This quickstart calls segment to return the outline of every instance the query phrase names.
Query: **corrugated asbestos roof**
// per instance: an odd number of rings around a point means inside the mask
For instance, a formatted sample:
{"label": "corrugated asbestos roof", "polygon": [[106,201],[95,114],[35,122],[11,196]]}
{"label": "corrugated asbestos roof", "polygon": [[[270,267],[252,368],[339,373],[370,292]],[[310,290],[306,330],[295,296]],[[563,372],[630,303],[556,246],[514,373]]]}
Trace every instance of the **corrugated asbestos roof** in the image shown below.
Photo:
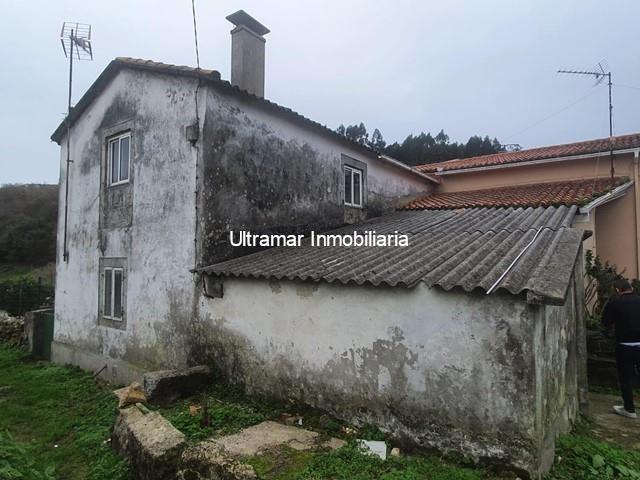
{"label": "corrugated asbestos roof", "polygon": [[67,129],[67,122],[73,125],[117,73],[124,68],[146,71],[159,74],[171,75],[198,79],[202,82],[256,103],[271,112],[282,115],[307,127],[315,129],[355,148],[373,155],[385,162],[437,184],[441,183],[439,177],[420,171],[386,155],[382,155],[377,151],[365,145],[353,141],[331,129],[302,115],[291,109],[252,94],[233,85],[229,82],[221,79],[221,74],[217,70],[201,69],[127,57],[118,57],[112,60],[73,108],[68,118],[62,121],[51,136],[51,140],[60,143]]}
{"label": "corrugated asbestos roof", "polygon": [[613,181],[609,178],[598,178],[539,183],[524,185],[517,185],[485,189],[454,192],[443,192],[431,194],[412,201],[399,209],[405,210],[475,208],[486,207],[514,207],[572,205],[583,205],[594,199],[603,195],[629,180],[625,177],[616,177]]}
{"label": "corrugated asbestos roof", "polygon": [[640,147],[640,133],[631,134],[590,140],[572,143],[528,149],[519,151],[505,152],[487,155],[451,160],[443,162],[419,165],[413,168],[424,173],[432,173],[440,171],[449,171],[509,164],[579,155],[594,154],[608,155],[611,148],[615,151]]}
{"label": "corrugated asbestos roof", "polygon": [[539,235],[498,285],[515,295],[527,290],[530,300],[541,299],[546,303],[562,304],[583,236],[583,231],[569,228],[578,207],[561,206],[542,208],[508,208],[396,212],[360,225],[342,228],[328,233],[343,233],[374,231],[379,234],[402,233],[409,235],[409,247],[313,247],[307,241],[300,247],[286,247],[274,248],[212,265],[197,270],[214,276],[323,281],[347,284],[364,284],[412,287],[421,281],[430,286],[438,285],[447,291],[458,286],[469,292],[477,288],[488,291],[541,228]]}

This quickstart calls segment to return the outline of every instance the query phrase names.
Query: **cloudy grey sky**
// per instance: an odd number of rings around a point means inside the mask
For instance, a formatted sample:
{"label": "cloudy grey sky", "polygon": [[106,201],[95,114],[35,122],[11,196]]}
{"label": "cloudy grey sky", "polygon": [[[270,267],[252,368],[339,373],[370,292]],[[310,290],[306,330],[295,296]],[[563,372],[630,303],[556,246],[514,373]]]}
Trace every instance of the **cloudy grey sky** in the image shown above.
{"label": "cloudy grey sky", "polygon": [[[615,134],[640,131],[640,57],[637,44],[640,2],[633,0],[484,0],[480,1],[340,0],[305,1],[227,0],[196,0],[201,66],[218,70],[229,79],[231,25],[223,18],[241,7],[272,30],[267,36],[266,97],[333,128],[342,123],[364,122],[370,131],[379,127],[387,141],[402,140],[407,134],[444,129],[453,140],[464,141],[474,134],[495,136],[504,143],[520,143],[524,148],[608,136],[607,86],[592,87],[593,79],[556,75],[558,67],[588,68],[605,59],[614,74]],[[0,145],[0,182],[58,182],[58,147],[48,139],[66,110],[67,68],[58,37],[63,20],[92,23],[95,60],[76,65],[74,81],[74,103],[115,56],[128,56],[179,64],[195,65],[190,0],[90,1],[83,0],[1,1],[0,127],[3,133]]]}

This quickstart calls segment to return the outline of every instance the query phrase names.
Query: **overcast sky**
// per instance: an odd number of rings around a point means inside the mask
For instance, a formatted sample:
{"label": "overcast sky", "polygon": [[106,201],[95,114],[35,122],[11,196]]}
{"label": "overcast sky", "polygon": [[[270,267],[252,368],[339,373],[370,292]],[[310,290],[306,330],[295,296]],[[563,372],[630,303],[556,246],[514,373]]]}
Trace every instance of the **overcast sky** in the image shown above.
{"label": "overcast sky", "polygon": [[[219,70],[224,78],[229,79],[231,26],[224,17],[241,8],[271,29],[266,46],[266,97],[333,128],[342,123],[364,122],[370,131],[379,127],[388,143],[402,139],[410,133],[447,131],[452,140],[465,141],[473,134],[496,136],[503,143],[520,143],[524,148],[608,136],[607,85],[593,87],[593,79],[557,75],[557,68],[589,69],[604,59],[613,73],[615,134],[640,131],[640,57],[638,47],[640,4],[637,0],[403,1],[336,1],[196,0],[201,66]],[[58,39],[62,21],[69,20],[93,24],[94,61],[77,63],[74,72],[74,103],[115,56],[127,56],[195,66],[190,0],[136,1],[15,1],[1,0],[0,126],[3,133],[0,145],[0,182],[58,182],[58,147],[48,139],[66,111],[68,67]]]}

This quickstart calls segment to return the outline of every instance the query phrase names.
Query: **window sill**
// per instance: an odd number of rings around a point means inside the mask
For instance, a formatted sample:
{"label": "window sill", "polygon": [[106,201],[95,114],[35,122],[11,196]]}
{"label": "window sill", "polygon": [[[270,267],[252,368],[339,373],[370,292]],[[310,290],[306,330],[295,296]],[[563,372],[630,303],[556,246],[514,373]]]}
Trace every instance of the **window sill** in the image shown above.
{"label": "window sill", "polygon": [[116,183],[112,183],[108,184],[108,188],[122,186],[127,184],[130,183],[129,180],[125,180],[127,181],[121,181]]}
{"label": "window sill", "polygon": [[126,330],[126,320],[124,317],[121,319],[115,319],[100,315],[98,321],[99,326],[107,327],[119,330]]}

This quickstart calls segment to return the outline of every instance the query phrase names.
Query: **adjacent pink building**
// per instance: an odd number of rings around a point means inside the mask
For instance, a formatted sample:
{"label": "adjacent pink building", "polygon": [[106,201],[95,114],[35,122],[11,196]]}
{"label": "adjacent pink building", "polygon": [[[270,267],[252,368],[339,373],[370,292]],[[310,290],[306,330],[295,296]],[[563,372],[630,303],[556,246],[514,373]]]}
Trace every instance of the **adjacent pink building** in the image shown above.
{"label": "adjacent pink building", "polygon": [[590,249],[604,260],[617,266],[628,278],[638,278],[640,270],[640,192],[637,188],[639,173],[640,149],[640,133],[614,137],[455,160],[434,164],[426,164],[415,167],[419,172],[437,174],[443,180],[434,193],[405,205],[404,209],[451,209],[455,208],[569,205],[580,205],[580,213],[574,221],[574,226],[591,231],[593,235],[584,242],[585,250]]}

